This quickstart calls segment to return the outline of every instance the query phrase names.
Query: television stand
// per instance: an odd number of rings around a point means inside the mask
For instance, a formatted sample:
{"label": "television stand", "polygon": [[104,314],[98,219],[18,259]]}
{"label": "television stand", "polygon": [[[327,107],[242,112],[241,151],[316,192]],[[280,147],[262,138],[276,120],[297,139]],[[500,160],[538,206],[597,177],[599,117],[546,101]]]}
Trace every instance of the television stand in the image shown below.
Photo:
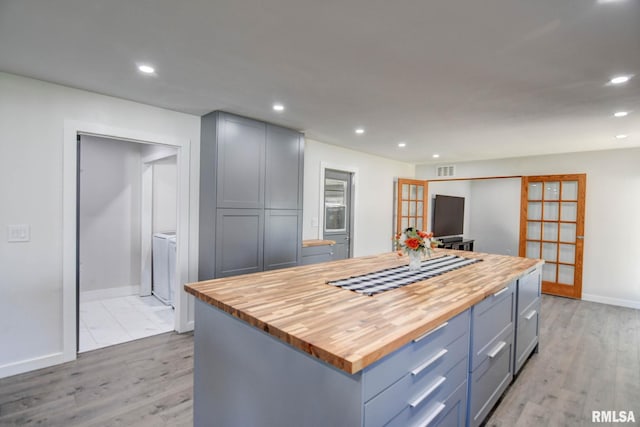
{"label": "television stand", "polygon": [[446,243],[450,243],[463,241],[463,237],[461,236],[455,236],[451,237],[447,237],[441,238],[439,240],[446,244]]}
{"label": "television stand", "polygon": [[473,251],[474,249],[474,240],[469,239],[465,240],[463,239],[453,240],[449,240],[441,239],[442,243],[439,247],[441,248],[458,250]]}

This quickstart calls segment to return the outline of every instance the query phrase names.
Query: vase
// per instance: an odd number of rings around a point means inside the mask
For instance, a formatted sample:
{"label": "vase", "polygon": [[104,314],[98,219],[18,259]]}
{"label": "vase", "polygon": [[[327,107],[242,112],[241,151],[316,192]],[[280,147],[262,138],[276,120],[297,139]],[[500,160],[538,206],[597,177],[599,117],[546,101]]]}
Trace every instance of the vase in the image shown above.
{"label": "vase", "polygon": [[421,268],[421,263],[422,255],[420,252],[416,251],[409,251],[408,255],[409,257],[409,271],[419,271]]}

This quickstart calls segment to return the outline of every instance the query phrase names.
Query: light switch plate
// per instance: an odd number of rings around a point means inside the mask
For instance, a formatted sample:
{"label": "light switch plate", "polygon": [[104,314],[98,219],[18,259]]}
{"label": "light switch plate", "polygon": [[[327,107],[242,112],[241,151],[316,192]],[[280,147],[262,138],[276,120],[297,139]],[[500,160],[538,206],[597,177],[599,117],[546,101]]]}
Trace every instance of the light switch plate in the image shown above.
{"label": "light switch plate", "polygon": [[8,238],[8,242],[26,242],[30,241],[30,226],[26,224],[19,224],[15,225],[8,225],[8,233],[7,231]]}

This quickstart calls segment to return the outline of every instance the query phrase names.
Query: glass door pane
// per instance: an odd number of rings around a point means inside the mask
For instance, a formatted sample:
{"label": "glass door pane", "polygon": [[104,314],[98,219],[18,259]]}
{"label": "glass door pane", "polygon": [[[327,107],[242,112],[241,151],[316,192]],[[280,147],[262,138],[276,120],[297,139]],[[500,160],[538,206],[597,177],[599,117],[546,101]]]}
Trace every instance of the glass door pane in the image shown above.
{"label": "glass door pane", "polygon": [[520,256],[544,259],[543,276],[543,291],[558,295],[577,297],[581,296],[581,283],[576,282],[577,272],[582,270],[582,235],[584,228],[584,200],[586,175],[565,175],[530,177],[523,178],[523,192],[521,216],[522,227],[520,249]]}
{"label": "glass door pane", "polygon": [[427,195],[427,181],[407,179],[398,179],[397,202],[397,213],[396,232],[401,232],[409,226],[414,227],[423,231],[427,227],[425,215],[427,203],[426,199]]}

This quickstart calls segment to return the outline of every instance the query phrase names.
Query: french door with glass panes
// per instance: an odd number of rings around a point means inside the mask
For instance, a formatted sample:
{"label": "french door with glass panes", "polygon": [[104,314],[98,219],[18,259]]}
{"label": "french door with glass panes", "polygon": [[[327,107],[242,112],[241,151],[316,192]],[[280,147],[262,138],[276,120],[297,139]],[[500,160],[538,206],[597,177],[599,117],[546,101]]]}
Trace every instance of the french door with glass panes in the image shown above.
{"label": "french door with glass panes", "polygon": [[420,230],[427,231],[426,217],[427,205],[426,201],[428,185],[427,181],[408,179],[398,179],[397,196],[397,217],[396,232],[401,232],[410,226]]}
{"label": "french door with glass panes", "polygon": [[520,241],[519,252],[521,257],[545,259],[542,277],[542,292],[550,294],[581,299],[583,258],[586,173],[574,175],[523,176],[521,198]]}

